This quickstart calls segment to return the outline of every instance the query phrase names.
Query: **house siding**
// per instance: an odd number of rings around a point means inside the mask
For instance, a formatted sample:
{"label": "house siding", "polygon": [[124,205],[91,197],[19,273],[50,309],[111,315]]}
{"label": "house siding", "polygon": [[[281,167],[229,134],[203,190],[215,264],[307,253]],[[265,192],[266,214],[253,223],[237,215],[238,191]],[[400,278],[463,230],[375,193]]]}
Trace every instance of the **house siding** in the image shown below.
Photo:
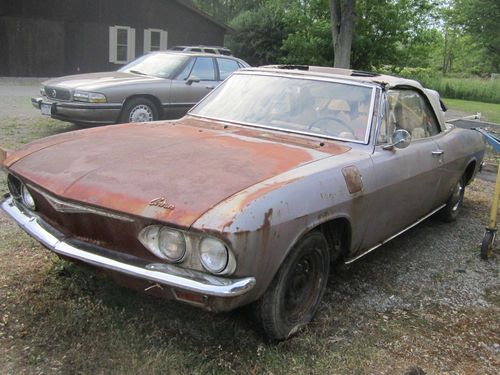
{"label": "house siding", "polygon": [[0,76],[40,76],[44,77],[78,73],[114,70],[122,65],[109,63],[109,27],[117,25],[135,28],[135,57],[143,55],[143,36],[145,28],[160,29],[168,32],[168,47],[181,44],[193,44],[222,45],[226,30],[223,26],[184,6],[173,0],[43,0],[0,0]]}

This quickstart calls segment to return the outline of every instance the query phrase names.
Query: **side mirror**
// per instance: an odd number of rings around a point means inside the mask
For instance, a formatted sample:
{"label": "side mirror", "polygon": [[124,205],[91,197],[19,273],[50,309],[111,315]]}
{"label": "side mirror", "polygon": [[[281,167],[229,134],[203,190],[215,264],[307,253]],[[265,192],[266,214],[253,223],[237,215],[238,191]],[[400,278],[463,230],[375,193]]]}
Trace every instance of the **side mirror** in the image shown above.
{"label": "side mirror", "polygon": [[398,129],[392,134],[391,139],[391,143],[387,145],[386,145],[382,148],[386,150],[391,150],[395,147],[401,149],[408,147],[411,141],[411,135],[407,130],[403,129]]}
{"label": "side mirror", "polygon": [[200,79],[198,77],[194,76],[189,76],[187,80],[186,79],[186,84],[189,85],[190,85],[195,82],[200,82]]}

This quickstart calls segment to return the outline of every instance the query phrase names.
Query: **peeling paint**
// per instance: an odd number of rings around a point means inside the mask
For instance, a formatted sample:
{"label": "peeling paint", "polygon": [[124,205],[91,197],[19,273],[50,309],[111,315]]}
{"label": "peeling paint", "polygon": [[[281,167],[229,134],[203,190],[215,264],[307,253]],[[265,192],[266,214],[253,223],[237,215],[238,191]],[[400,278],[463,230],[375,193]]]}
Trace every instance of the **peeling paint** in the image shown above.
{"label": "peeling paint", "polygon": [[363,191],[363,185],[362,178],[360,174],[358,169],[354,166],[348,166],[341,169],[347,186],[350,194],[354,194]]}

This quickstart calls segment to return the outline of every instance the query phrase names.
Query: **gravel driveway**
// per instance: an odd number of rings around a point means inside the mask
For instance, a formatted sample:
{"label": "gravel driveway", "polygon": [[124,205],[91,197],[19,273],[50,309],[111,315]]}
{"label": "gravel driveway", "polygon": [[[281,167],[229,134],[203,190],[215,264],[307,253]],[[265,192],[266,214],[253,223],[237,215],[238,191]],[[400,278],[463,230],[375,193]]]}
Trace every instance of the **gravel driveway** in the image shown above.
{"label": "gravel driveway", "polygon": [[0,77],[0,120],[4,118],[13,117],[24,119],[28,118],[30,119],[40,115],[40,111],[34,108],[31,104],[31,97],[39,96],[40,83],[47,78],[16,78]]}

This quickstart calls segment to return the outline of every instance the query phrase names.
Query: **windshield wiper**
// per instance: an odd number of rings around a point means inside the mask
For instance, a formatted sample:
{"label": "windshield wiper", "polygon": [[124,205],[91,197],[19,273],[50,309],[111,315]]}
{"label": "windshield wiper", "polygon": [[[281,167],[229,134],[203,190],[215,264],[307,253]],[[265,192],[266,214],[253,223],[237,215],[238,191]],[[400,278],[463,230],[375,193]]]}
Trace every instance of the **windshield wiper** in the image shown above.
{"label": "windshield wiper", "polygon": [[131,73],[142,75],[146,75],[148,74],[135,70],[129,70],[130,74]]}

